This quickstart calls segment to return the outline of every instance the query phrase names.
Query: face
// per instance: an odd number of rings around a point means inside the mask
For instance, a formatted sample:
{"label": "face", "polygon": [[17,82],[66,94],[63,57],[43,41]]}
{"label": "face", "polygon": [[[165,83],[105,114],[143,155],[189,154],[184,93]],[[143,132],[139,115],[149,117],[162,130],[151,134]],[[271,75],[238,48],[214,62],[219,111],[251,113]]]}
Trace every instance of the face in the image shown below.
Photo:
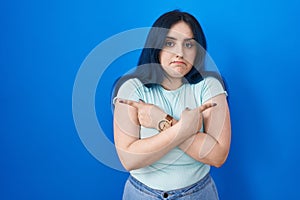
{"label": "face", "polygon": [[160,63],[168,78],[181,78],[185,76],[191,69],[196,56],[197,49],[192,30],[185,22],[181,21],[172,26],[169,31],[166,37],[164,45],[159,55]]}

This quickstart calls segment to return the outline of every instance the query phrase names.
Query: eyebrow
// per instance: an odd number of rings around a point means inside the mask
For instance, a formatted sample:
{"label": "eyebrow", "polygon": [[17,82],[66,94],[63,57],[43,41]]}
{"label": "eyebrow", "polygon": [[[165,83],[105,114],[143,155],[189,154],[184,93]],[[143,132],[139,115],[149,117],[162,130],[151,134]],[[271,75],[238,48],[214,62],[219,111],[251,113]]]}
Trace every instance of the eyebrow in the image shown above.
{"label": "eyebrow", "polygon": [[[177,40],[178,39],[170,36],[166,36],[166,40],[167,39]],[[187,38],[185,39],[184,40],[184,41],[195,40],[195,38]]]}

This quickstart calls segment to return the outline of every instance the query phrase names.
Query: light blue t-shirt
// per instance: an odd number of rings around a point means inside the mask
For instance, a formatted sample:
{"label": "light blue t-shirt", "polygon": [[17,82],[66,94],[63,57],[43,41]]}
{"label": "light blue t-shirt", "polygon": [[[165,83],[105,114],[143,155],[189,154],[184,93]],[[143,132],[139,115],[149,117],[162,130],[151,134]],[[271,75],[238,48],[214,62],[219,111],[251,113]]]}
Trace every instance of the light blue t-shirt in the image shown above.
{"label": "light blue t-shirt", "polygon": [[[208,77],[196,84],[184,84],[179,88],[175,90],[169,91],[158,85],[148,88],[141,83],[139,79],[136,78],[127,80],[120,88],[116,97],[114,99],[119,98],[137,101],[141,99],[147,103],[154,104],[176,119],[179,120],[182,111],[187,107],[191,109],[198,107],[211,98],[217,95],[226,93],[221,84],[216,78]],[[206,164],[197,161],[183,152],[182,150],[176,147],[159,160],[148,166],[138,169],[130,171],[130,174],[138,180],[151,188],[162,190],[172,190],[182,188],[194,184],[203,178],[210,171],[210,166]],[[155,129],[141,127],[140,134],[140,139],[149,137],[160,133]]]}

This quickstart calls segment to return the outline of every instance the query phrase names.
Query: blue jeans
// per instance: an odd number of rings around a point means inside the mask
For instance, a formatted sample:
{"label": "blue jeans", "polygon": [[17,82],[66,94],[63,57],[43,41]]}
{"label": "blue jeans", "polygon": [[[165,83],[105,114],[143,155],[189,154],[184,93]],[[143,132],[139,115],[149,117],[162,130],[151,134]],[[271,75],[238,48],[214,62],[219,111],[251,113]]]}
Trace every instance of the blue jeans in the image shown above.
{"label": "blue jeans", "polygon": [[125,185],[123,196],[123,200],[175,200],[173,199],[180,200],[219,200],[218,195],[216,187],[214,182],[209,173],[206,176],[196,183],[184,188],[174,190],[166,191],[159,190],[153,189],[147,186],[140,182],[136,179],[130,175]]}

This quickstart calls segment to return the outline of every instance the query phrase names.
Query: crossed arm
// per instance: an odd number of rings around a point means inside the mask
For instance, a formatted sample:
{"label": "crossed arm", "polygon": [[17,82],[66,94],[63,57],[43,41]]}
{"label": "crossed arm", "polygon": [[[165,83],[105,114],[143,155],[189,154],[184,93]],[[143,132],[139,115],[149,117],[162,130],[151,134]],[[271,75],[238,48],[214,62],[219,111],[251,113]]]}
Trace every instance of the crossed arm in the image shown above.
{"label": "crossed arm", "polygon": [[[123,165],[127,170],[131,170],[141,168],[151,164],[160,159],[171,150],[177,146],[182,149],[185,153],[192,157],[196,160],[213,166],[220,167],[225,161],[229,151],[231,134],[229,110],[227,103],[226,96],[223,94],[212,98],[202,106],[191,110],[187,109],[183,111],[179,120],[173,120],[173,126],[151,137],[142,139],[139,138],[140,128],[141,125],[149,128],[157,128],[158,121],[165,117],[166,113],[154,105],[141,102],[136,102],[125,100],[116,102],[114,113],[114,138],[117,151]],[[203,125],[204,122],[204,133],[197,132]],[[213,106],[215,102],[218,106]]]}

